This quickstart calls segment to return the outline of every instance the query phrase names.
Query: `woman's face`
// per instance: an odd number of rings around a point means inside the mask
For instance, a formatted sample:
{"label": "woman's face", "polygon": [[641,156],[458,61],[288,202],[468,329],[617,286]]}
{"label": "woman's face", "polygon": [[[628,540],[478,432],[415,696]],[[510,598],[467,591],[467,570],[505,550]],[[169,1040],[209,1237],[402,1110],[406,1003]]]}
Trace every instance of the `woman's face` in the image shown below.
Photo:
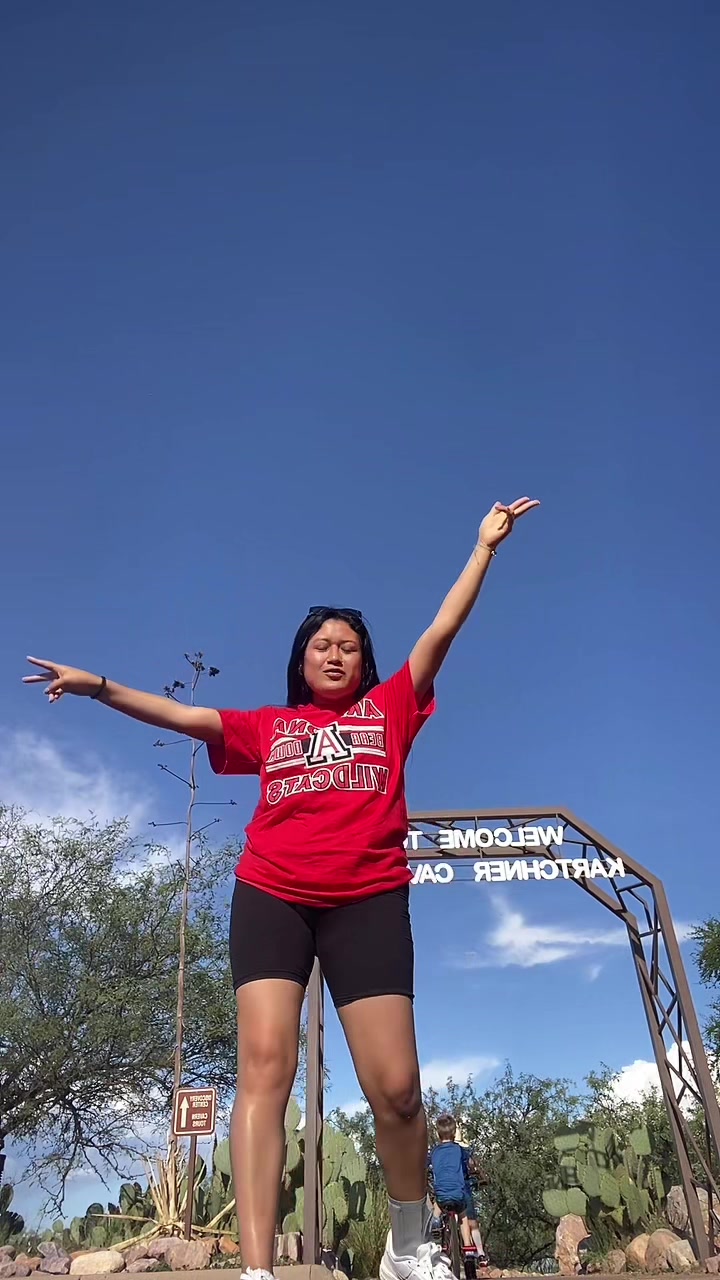
{"label": "woman's face", "polygon": [[360,638],[346,622],[339,619],[330,619],[324,623],[308,642],[304,658],[304,677],[316,701],[329,703],[345,701],[359,688],[362,671],[362,651]]}

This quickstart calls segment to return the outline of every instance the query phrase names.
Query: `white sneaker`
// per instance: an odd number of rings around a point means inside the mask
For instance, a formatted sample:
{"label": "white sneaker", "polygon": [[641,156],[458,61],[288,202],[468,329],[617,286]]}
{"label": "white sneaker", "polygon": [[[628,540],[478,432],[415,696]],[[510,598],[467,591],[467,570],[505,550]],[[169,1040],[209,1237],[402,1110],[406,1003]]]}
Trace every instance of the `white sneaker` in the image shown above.
{"label": "white sneaker", "polygon": [[241,1274],[241,1280],[275,1280],[273,1273],[261,1268],[249,1268],[243,1270]]}
{"label": "white sneaker", "polygon": [[439,1246],[433,1243],[425,1243],[419,1247],[416,1255],[398,1257],[392,1252],[391,1237],[389,1233],[384,1254],[381,1260],[379,1271],[380,1280],[456,1280]]}

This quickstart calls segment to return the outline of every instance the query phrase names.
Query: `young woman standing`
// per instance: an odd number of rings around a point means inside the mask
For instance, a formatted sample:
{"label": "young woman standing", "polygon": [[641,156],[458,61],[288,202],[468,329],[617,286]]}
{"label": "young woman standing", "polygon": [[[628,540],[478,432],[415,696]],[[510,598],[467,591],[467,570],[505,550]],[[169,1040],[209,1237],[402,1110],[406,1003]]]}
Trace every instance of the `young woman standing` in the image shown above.
{"label": "young woman standing", "polygon": [[314,959],[318,957],[345,1033],[361,1087],[374,1113],[378,1152],[388,1189],[391,1228],[380,1270],[381,1280],[450,1280],[450,1271],[429,1238],[426,1205],[427,1128],[422,1103],[413,1014],[413,946],[408,907],[410,873],[404,848],[407,827],[403,769],[414,738],[434,710],[433,684],[452,642],[475,604],[491,559],[518,519],[539,504],[525,497],[507,505],[496,503],[483,521],[469,561],[402,669],[381,684],[368,631],[359,611],[326,607],[312,608],[296,635],[288,665],[288,705],[243,711],[190,707],[51,661],[28,659],[43,672],[25,677],[26,683],[44,683],[50,703],[69,693],[88,697],[142,722],[207,742],[212,770],[222,774],[259,774],[261,795],[236,873],[230,928],[231,961],[238,1013],[238,1088],[231,1121],[231,1150],[245,1273],[253,1280],[266,1280],[272,1267],[278,1198],[284,1154],[284,1114],[296,1071],[301,1006]]}

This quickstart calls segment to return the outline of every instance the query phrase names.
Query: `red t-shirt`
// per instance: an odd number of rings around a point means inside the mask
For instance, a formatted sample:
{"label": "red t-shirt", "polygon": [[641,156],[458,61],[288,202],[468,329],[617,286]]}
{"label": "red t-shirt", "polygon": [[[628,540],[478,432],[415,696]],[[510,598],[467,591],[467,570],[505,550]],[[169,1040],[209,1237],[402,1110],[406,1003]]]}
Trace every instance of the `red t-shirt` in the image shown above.
{"label": "red t-shirt", "polygon": [[398,673],[343,710],[328,710],[309,705],[296,708],[266,707],[253,711],[221,710],[224,745],[207,747],[211,766],[217,774],[260,774],[260,800],[247,830],[247,841],[236,872],[239,879],[286,900],[319,907],[337,905],[403,886],[411,880],[404,844],[408,832],[404,786],[404,765],[415,737],[436,706],[432,689],[419,706],[407,662]]}

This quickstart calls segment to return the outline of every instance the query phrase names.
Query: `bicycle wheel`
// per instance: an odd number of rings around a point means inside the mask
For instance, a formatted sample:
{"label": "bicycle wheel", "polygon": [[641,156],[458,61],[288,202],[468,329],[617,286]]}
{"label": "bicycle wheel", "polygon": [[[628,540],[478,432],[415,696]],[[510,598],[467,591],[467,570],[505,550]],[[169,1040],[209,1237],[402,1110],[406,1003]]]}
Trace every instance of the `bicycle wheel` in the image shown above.
{"label": "bicycle wheel", "polygon": [[447,1222],[448,1246],[447,1250],[450,1261],[452,1273],[459,1280],[463,1280],[463,1273],[461,1270],[461,1252],[459,1228],[457,1216],[453,1213],[449,1213]]}

